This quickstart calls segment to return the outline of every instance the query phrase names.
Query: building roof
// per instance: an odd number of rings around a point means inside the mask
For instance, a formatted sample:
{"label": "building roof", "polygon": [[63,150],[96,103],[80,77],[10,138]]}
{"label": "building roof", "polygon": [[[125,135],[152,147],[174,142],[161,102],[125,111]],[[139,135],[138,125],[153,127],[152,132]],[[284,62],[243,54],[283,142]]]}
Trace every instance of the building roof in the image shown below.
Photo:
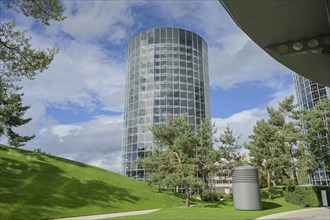
{"label": "building roof", "polygon": [[291,0],[271,1],[241,0],[220,0],[221,3],[239,27],[258,45],[266,52],[276,60],[295,72],[311,80],[326,86],[330,86],[330,6],[330,0],[303,0],[295,1]]}

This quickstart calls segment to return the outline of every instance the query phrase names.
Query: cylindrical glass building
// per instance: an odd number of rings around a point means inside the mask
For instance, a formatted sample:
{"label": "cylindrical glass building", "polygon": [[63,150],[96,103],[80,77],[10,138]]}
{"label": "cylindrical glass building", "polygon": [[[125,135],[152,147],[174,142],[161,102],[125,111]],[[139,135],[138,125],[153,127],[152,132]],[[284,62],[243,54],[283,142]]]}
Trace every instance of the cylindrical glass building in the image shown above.
{"label": "cylindrical glass building", "polygon": [[[293,73],[293,78],[297,97],[297,101],[301,109],[312,110],[315,106],[317,102],[322,99],[330,99],[330,88],[326,86],[321,85],[306,78],[296,73]],[[330,170],[326,170],[325,165],[324,167],[324,162],[320,162],[321,166],[314,171],[313,175],[309,176],[310,182],[311,184],[316,185],[326,186],[330,186]]]}
{"label": "cylindrical glass building", "polygon": [[152,133],[149,130],[150,126],[164,121],[167,116],[177,116],[184,113],[188,115],[190,121],[196,128],[204,117],[210,117],[209,94],[208,57],[208,51],[206,42],[199,36],[192,32],[177,28],[157,28],[140,33],[132,38],[127,45],[126,76],[126,89],[124,119],[124,129],[122,153],[122,162],[123,174],[138,179],[144,179],[145,175],[144,170],[136,164],[136,159],[146,157],[152,150],[154,145]]}

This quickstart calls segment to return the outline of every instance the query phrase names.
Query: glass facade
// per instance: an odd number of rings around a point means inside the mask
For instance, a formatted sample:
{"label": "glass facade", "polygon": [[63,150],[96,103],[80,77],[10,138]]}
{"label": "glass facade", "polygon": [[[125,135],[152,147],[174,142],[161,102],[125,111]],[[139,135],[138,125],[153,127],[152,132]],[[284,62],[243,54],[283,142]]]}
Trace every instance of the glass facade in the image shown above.
{"label": "glass facade", "polygon": [[316,102],[320,99],[326,98],[330,99],[330,88],[325,86],[323,86],[306,78],[295,73],[293,73],[293,75],[297,99],[300,108],[309,110],[314,108]]}
{"label": "glass facade", "polygon": [[130,40],[127,46],[126,69],[126,87],[124,121],[124,129],[122,155],[122,162],[123,174],[138,179],[144,179],[145,175],[144,170],[136,164],[136,159],[148,156],[151,152],[154,146],[152,133],[149,130],[150,126],[164,121],[168,117],[178,116],[184,113],[188,116],[191,124],[198,126],[203,118],[210,117],[209,94],[208,61],[208,50],[206,42],[199,36],[192,32],[176,28],[158,28],[143,32],[137,35]]}
{"label": "glass facade", "polygon": [[[305,109],[309,110],[313,109],[315,105],[318,100],[326,98],[330,99],[330,87],[323,86],[308,79],[295,73],[293,73],[295,87],[297,98],[298,103],[301,109]],[[314,185],[330,186],[330,171],[325,170],[323,165],[314,172],[313,176],[310,177],[310,183]]]}

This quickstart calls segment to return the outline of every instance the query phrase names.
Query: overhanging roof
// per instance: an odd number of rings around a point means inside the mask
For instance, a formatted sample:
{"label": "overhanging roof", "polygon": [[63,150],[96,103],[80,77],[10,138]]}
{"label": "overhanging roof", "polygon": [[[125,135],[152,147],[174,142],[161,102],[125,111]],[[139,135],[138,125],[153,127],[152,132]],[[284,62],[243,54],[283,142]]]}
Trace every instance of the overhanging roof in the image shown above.
{"label": "overhanging roof", "polygon": [[295,72],[311,80],[330,87],[330,0],[260,0],[220,0],[221,3],[239,27],[258,45],[266,52],[276,60]]}

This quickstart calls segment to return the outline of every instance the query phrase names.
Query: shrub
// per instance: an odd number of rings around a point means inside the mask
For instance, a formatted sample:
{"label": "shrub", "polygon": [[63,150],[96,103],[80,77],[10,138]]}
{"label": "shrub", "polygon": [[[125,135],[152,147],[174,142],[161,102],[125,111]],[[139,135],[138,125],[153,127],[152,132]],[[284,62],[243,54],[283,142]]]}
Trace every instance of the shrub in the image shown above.
{"label": "shrub", "polygon": [[330,187],[308,186],[304,187],[300,186],[295,186],[297,187],[287,187],[286,191],[284,196],[286,201],[295,204],[300,205],[306,207],[318,207],[322,205],[321,192],[321,190],[326,190],[327,194],[327,198],[329,202],[330,200]]}
{"label": "shrub", "polygon": [[222,198],[220,194],[215,192],[212,192],[206,191],[201,194],[201,198],[203,201],[210,202],[216,202],[220,201],[221,197]]}

